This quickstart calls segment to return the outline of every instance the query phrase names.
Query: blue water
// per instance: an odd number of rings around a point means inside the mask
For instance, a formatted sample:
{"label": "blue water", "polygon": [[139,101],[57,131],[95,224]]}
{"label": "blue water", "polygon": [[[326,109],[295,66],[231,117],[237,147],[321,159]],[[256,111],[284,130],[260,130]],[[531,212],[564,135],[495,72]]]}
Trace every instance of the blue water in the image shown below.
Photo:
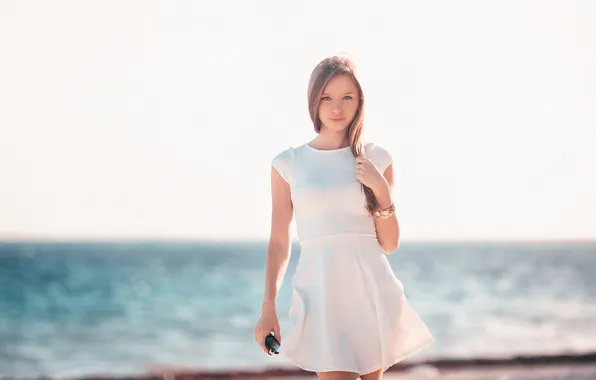
{"label": "blue water", "polygon": [[[266,243],[215,243],[0,243],[0,377],[29,377],[42,375],[69,377],[96,374],[141,374],[160,366],[174,366],[197,369],[248,368],[272,366],[292,366],[282,355],[270,357],[264,354],[253,340],[253,328],[259,314],[263,291]],[[596,350],[596,243],[457,243],[443,244],[403,243],[398,251],[389,257],[392,267],[404,285],[411,304],[428,324],[436,339],[435,345],[415,356],[412,360],[442,357],[509,356],[517,354],[542,354]],[[287,315],[290,305],[290,283],[299,253],[299,244],[292,247],[292,257],[278,301],[278,310],[283,333],[288,325]]]}

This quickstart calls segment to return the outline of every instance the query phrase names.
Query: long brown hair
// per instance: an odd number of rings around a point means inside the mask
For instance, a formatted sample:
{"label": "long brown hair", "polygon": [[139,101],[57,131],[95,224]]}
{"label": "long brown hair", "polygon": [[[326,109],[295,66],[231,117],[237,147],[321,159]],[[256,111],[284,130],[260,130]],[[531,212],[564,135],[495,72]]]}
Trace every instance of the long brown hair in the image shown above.
{"label": "long brown hair", "polygon": [[[364,111],[364,95],[360,84],[356,76],[355,64],[350,58],[342,56],[333,56],[324,59],[316,66],[311,74],[308,89],[308,104],[310,116],[316,133],[320,133],[321,127],[321,121],[318,115],[318,111],[323,91],[330,79],[337,75],[346,75],[352,79],[358,90],[359,104],[355,116],[348,128],[347,134],[349,139],[351,150],[354,157],[358,157],[363,151],[361,137],[363,125]],[[363,184],[361,189],[365,192],[367,210],[371,215],[378,206],[378,202],[372,190]]]}

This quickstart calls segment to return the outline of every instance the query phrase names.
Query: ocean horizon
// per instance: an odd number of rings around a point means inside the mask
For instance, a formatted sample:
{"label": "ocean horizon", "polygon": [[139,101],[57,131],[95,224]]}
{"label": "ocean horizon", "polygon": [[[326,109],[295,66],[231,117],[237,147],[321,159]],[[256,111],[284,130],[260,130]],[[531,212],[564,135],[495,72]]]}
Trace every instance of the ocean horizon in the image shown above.
{"label": "ocean horizon", "polygon": [[[300,252],[299,242],[292,242],[292,255],[277,302],[282,334],[282,353],[277,356],[264,355],[253,338],[253,328],[259,316],[264,284],[266,241],[212,241],[60,241],[17,241],[0,243],[0,377],[81,377],[95,374],[114,375],[141,375],[156,367],[167,366],[204,370],[231,369],[257,369],[269,367],[294,367],[283,355],[283,336],[288,327],[292,277]],[[434,345],[411,358],[415,361],[440,358],[509,357],[519,355],[578,354],[596,350],[596,241],[472,242],[404,242],[388,259],[397,276],[403,283],[410,303],[428,325],[436,340]]]}

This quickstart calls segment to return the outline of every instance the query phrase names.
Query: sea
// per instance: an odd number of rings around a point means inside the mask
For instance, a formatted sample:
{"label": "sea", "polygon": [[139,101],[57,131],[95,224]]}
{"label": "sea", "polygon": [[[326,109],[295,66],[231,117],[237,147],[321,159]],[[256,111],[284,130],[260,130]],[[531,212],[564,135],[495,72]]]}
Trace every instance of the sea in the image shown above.
{"label": "sea", "polygon": [[[291,259],[276,303],[282,331],[282,354],[270,356],[263,353],[253,338],[253,329],[259,316],[263,293],[267,242],[196,241],[190,242],[122,241],[113,242],[0,242],[0,378],[27,378],[43,376],[72,378],[96,375],[118,376],[141,375],[167,367],[201,370],[258,369],[293,366],[283,355],[283,333],[287,331],[291,294],[291,281],[300,253],[299,243],[293,242]],[[388,258],[394,271],[403,284],[410,303],[429,327],[437,342],[408,360],[413,361],[444,358],[504,358],[518,355],[577,354],[596,350],[596,242],[404,242]]]}

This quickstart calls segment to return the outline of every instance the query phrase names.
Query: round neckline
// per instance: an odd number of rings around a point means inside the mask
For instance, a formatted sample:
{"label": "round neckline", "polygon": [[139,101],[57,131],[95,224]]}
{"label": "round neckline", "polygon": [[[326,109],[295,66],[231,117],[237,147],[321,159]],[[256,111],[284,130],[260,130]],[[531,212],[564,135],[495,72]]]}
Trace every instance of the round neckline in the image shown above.
{"label": "round neckline", "polygon": [[309,149],[316,152],[327,153],[338,152],[347,150],[351,148],[351,146],[349,145],[345,147],[334,149],[327,150],[323,150],[317,149],[309,145],[309,143],[305,143],[305,146]]}

